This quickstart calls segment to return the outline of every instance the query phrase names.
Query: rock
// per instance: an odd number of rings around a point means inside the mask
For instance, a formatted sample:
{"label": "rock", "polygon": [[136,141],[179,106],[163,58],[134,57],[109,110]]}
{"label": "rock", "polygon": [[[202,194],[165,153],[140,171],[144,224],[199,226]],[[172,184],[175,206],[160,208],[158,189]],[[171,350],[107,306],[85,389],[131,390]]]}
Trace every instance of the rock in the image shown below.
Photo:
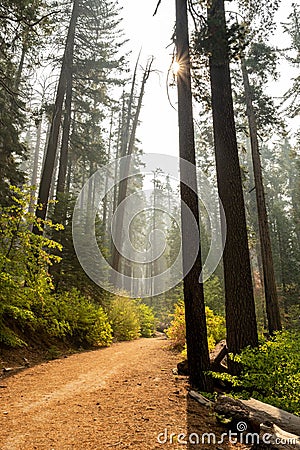
{"label": "rock", "polygon": [[183,375],[187,376],[189,375],[188,362],[189,361],[185,360],[183,361],[178,363],[177,366],[178,375]]}

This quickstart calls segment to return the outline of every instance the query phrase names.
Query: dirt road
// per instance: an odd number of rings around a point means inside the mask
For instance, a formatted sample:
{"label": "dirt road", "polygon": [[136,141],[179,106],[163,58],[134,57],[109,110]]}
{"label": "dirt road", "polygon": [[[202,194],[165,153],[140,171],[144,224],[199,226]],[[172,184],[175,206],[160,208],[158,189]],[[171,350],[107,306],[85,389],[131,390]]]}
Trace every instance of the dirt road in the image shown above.
{"label": "dirt road", "polygon": [[[73,355],[65,359],[59,359],[30,368],[9,378],[0,380],[0,450],[27,450],[36,449],[55,450],[74,449],[78,450],[139,449],[144,450],[185,448],[176,442],[176,437],[170,440],[169,433],[186,433],[189,419],[203,424],[203,432],[214,426],[214,418],[209,416],[208,411],[191,411],[191,405],[187,407],[186,392],[186,380],[172,376],[172,368],[176,366],[178,358],[166,349],[167,341],[157,338],[115,344],[109,348]],[[160,437],[160,444],[157,439],[159,433],[163,433]]]}

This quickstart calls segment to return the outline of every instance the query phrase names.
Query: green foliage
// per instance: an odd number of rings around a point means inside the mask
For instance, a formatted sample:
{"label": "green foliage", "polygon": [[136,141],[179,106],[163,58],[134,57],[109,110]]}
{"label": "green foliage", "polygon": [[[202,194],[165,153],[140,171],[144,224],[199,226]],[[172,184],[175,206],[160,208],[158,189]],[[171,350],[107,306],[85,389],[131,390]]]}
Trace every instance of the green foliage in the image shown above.
{"label": "green foliage", "polygon": [[[31,84],[28,80],[32,73],[32,69],[37,62],[42,59],[37,55],[44,42],[44,35],[50,19],[48,5],[42,0],[27,0],[11,1],[5,0],[0,3],[0,27],[1,31],[0,46],[0,121],[1,125],[0,132],[0,204],[5,205],[10,204],[10,194],[9,185],[12,184],[20,186],[24,183],[25,175],[21,170],[20,163],[27,159],[27,147],[23,141],[21,132],[24,131],[27,118],[25,112],[31,108],[29,97],[32,91]],[[43,16],[49,15],[42,20]]]}
{"label": "green foliage", "polygon": [[208,342],[209,350],[212,350],[215,346],[220,340],[224,339],[226,334],[225,321],[224,317],[221,316],[216,314],[208,307],[205,308],[208,333]]}
{"label": "green foliage", "polygon": [[172,348],[179,350],[183,350],[185,343],[185,314],[184,303],[181,299],[175,306],[175,310],[173,315],[173,319],[170,326],[166,331],[167,336],[172,342]]}
{"label": "green foliage", "polygon": [[[112,330],[107,317],[102,308],[94,303],[74,289],[69,292],[53,293],[53,284],[47,268],[54,262],[58,262],[60,258],[50,253],[62,247],[54,241],[45,237],[34,235],[30,230],[33,225],[37,224],[33,213],[27,211],[30,200],[30,191],[24,188],[24,192],[14,186],[11,190],[13,205],[0,209],[0,343],[10,347],[22,346],[26,344],[24,336],[29,336],[35,333],[48,339],[55,338],[67,338],[77,344],[86,345],[109,345],[112,340]],[[54,225],[50,220],[44,224],[53,229],[60,229],[60,225]]]}
{"label": "green foliage", "polygon": [[152,337],[155,331],[155,316],[152,309],[148,306],[142,303],[138,305],[138,311],[140,326],[140,333],[142,337],[144,337],[148,338]]}
{"label": "green foliage", "polygon": [[112,301],[108,312],[108,316],[113,329],[114,338],[120,341],[124,341],[136,339],[140,336],[140,328],[139,313],[138,308],[136,304],[132,299],[125,297],[120,296],[116,296]]}
{"label": "green foliage", "polygon": [[286,331],[276,333],[274,337],[267,341],[263,341],[258,349],[245,348],[240,355],[231,356],[236,362],[240,363],[242,367],[242,371],[239,377],[226,374],[214,374],[215,377],[225,379],[231,382],[233,386],[233,392],[238,392],[238,396],[245,398],[250,396],[300,416],[300,361],[299,357],[300,337],[299,332],[291,332]]}
{"label": "green foliage", "polygon": [[124,341],[137,339],[139,336],[149,338],[153,336],[156,326],[156,320],[152,308],[138,300],[134,300],[130,298],[119,295],[114,297],[111,301],[108,310],[108,316],[113,329],[114,338],[119,341]]}
{"label": "green foliage", "polygon": [[38,326],[41,330],[46,329],[48,334],[54,337],[68,337],[77,344],[97,346],[105,346],[110,344],[112,340],[112,330],[106,314],[103,309],[83,296],[75,289],[68,292],[63,292],[59,294],[54,294],[48,297],[44,303],[40,302],[34,306],[34,310],[35,314],[38,318]]}
{"label": "green foliage", "polygon": [[[292,67],[299,68],[300,58],[300,29],[299,25],[300,21],[300,9],[296,2],[292,4],[292,11],[288,18],[288,23],[283,24],[284,30],[288,34],[292,44],[290,49],[285,49],[284,54],[286,58],[290,63]],[[299,95],[300,87],[300,74],[293,79],[293,85],[287,91],[284,96],[284,100],[287,105],[287,112],[290,117],[295,117],[299,115],[300,109]]]}
{"label": "green foliage", "polygon": [[[167,336],[172,342],[172,348],[179,350],[183,350],[185,346],[185,320],[184,305],[183,301],[179,301],[177,305],[175,306],[175,310],[171,324],[171,325],[166,331]],[[205,309],[206,315],[207,326],[208,342],[209,350],[212,350],[216,344],[216,343],[225,338],[226,329],[225,328],[225,321],[223,317],[215,314],[207,305]]]}

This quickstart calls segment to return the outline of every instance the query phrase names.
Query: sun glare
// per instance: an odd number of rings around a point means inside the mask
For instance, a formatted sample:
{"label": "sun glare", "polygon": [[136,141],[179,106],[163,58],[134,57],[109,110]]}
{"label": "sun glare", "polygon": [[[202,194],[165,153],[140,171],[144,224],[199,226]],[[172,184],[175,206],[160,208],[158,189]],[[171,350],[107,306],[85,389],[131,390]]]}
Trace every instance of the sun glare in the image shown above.
{"label": "sun glare", "polygon": [[180,65],[178,61],[174,61],[172,65],[172,70],[174,75],[177,75],[180,69]]}

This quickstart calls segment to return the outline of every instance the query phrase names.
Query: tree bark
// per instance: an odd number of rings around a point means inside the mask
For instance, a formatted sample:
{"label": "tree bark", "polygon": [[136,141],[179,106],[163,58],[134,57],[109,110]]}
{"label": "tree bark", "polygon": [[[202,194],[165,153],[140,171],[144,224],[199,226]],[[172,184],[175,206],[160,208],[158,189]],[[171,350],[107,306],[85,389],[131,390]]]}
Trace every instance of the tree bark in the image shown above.
{"label": "tree bark", "polygon": [[[72,13],[69,26],[66,44],[63,59],[56,95],[56,99],[54,107],[53,117],[51,125],[48,143],[46,152],[45,161],[42,173],[38,198],[38,203],[42,206],[36,210],[36,217],[41,220],[41,226],[43,230],[43,221],[45,220],[47,211],[47,206],[56,157],[60,126],[61,126],[62,110],[66,89],[67,77],[68,73],[71,69],[72,57],[73,52],[76,26],[77,20],[79,13],[79,0],[74,0]],[[35,226],[33,232],[36,234],[42,234],[42,230]]]}
{"label": "tree bark", "polygon": [[266,310],[268,322],[268,328],[271,335],[274,332],[282,329],[280,313],[274,270],[271,243],[265,197],[258,140],[257,127],[255,114],[253,106],[249,78],[246,66],[245,60],[242,60],[241,65],[242,71],[248,121],[250,135],[252,158],[255,183],[256,200],[257,206],[259,231],[261,247],[261,252],[263,271],[266,306]]}
{"label": "tree bark", "polygon": [[[103,200],[103,213],[102,217],[103,235],[103,239],[105,236],[105,234],[107,230],[107,226],[108,200],[108,195],[106,194]],[[111,159],[112,135],[113,121],[114,112],[112,110],[111,116],[108,147],[107,158],[107,162],[109,163]],[[109,176],[110,178],[110,173],[106,172],[105,188],[105,192],[107,192],[108,184]]]}
{"label": "tree bark", "polygon": [[[33,165],[33,169],[31,177],[31,186],[34,187],[30,194],[30,199],[29,212],[33,214],[34,212],[34,207],[36,190],[37,178],[39,163],[40,148],[41,144],[42,122],[42,116],[37,119],[36,124],[36,139],[34,157]],[[32,225],[31,223],[30,228],[32,231]]]}
{"label": "tree bark", "polygon": [[[200,240],[198,254],[194,265],[183,279],[184,292],[187,352],[190,382],[192,386],[201,390],[208,391],[212,389],[211,381],[205,372],[210,368],[205,311],[203,284],[199,282],[199,277],[202,271]],[[176,33],[177,61],[180,66],[177,76],[179,140],[180,157],[193,165],[193,172],[189,174],[189,178],[197,188],[197,180],[195,160],[195,151],[191,83],[187,7],[187,0],[176,0]],[[180,185],[181,199],[187,206],[194,216],[200,233],[199,218],[198,195],[183,182],[183,167],[181,162],[180,167],[181,181]],[[183,272],[186,273],[186,262],[188,258],[190,229],[182,212],[181,218],[182,230]]]}
{"label": "tree bark", "polygon": [[[59,195],[64,194],[65,190],[66,177],[68,161],[68,155],[70,134],[71,124],[71,117],[72,95],[72,70],[71,67],[67,77],[66,89],[65,108],[64,116],[63,129],[61,148],[60,153],[59,170],[57,183],[56,196],[57,200]],[[73,53],[71,57],[73,61]]]}
{"label": "tree bark", "polygon": [[[223,255],[225,286],[226,325],[227,329],[227,344],[229,351],[235,354],[240,352],[243,348],[249,345],[253,347],[258,345],[257,327],[253,291],[244,202],[236,136],[229,64],[228,43],[225,17],[224,0],[213,0],[211,6],[208,10],[208,19],[211,47],[211,55],[209,60],[211,85],[215,151],[218,187],[219,194],[225,213],[227,228],[226,242]],[[229,371],[236,372],[239,368],[230,360]]]}

